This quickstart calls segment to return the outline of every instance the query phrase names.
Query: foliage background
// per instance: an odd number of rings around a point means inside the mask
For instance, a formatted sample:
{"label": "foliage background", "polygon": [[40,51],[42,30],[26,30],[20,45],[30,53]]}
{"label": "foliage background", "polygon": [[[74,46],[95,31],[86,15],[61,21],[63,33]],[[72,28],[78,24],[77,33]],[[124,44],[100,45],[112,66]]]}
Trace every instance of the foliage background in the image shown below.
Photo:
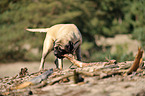
{"label": "foliage background", "polygon": [[[92,61],[104,61],[106,56],[111,59],[115,59],[119,61],[129,60],[133,60],[133,56],[132,53],[126,54],[120,45],[117,47],[120,53],[112,54],[110,52],[110,47],[106,45],[106,51],[103,50],[102,46],[98,46],[95,42],[95,36],[113,37],[117,34],[130,34],[134,37],[131,39],[135,39],[141,42],[141,47],[145,48],[145,8],[145,0],[0,0],[0,62],[5,62],[22,60],[26,61],[35,60],[39,61],[41,57],[43,41],[45,37],[45,33],[30,33],[24,30],[27,28],[40,28],[49,27],[56,24],[63,23],[67,24],[68,23],[72,23],[76,24],[81,32],[83,37],[82,52],[82,56],[85,60]],[[34,49],[38,49],[37,54],[33,54],[32,50]],[[49,60],[51,60],[51,56],[49,56]]]}

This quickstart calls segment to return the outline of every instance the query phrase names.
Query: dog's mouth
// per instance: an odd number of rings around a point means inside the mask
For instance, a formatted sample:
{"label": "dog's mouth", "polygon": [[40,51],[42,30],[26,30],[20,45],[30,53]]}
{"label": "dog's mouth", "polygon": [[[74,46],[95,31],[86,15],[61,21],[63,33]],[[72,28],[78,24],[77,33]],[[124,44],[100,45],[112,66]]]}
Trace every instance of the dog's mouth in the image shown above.
{"label": "dog's mouth", "polygon": [[71,41],[67,44],[69,45],[64,46],[64,49],[62,46],[58,45],[54,47],[54,55],[58,58],[64,58],[64,55],[67,54],[72,54],[74,51],[74,46],[72,42]]}
{"label": "dog's mouth", "polygon": [[54,50],[54,55],[58,58],[64,58],[64,56],[62,55],[66,54],[66,51],[62,49],[59,47],[55,47]]}

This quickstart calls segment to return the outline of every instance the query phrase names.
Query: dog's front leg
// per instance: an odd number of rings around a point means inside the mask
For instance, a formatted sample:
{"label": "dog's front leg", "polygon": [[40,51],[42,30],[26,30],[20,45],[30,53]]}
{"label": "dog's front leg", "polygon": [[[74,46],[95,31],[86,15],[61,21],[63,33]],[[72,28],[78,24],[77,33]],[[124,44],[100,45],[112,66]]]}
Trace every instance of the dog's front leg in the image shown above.
{"label": "dog's front leg", "polygon": [[61,71],[63,68],[63,59],[59,59],[58,57],[58,66]]}
{"label": "dog's front leg", "polygon": [[56,68],[60,69],[61,71],[63,68],[63,59],[61,59],[57,58],[55,61]]}
{"label": "dog's front leg", "polygon": [[39,69],[39,70],[43,70],[44,68],[44,64],[46,56],[52,51],[53,47],[53,39],[52,41],[51,37],[46,36],[45,41],[44,39],[43,50],[41,61],[41,63]]}

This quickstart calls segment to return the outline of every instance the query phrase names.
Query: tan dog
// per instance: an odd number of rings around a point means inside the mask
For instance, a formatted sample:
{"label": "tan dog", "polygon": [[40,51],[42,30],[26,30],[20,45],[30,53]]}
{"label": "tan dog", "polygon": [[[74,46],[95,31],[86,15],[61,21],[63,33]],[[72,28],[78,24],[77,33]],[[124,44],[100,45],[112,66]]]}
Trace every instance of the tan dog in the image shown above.
{"label": "tan dog", "polygon": [[82,42],[82,37],[80,32],[76,26],[77,25],[71,24],[57,24],[59,25],[55,25],[49,28],[41,29],[25,29],[32,32],[47,32],[46,37],[44,41],[43,47],[43,51],[42,55],[41,62],[39,69],[40,70],[44,69],[44,64],[46,56],[53,50],[54,50],[54,53],[57,58],[55,63],[57,68],[62,69],[63,67],[63,55],[66,54],[73,54],[75,51],[78,60],[81,60],[81,53],[80,46]]}

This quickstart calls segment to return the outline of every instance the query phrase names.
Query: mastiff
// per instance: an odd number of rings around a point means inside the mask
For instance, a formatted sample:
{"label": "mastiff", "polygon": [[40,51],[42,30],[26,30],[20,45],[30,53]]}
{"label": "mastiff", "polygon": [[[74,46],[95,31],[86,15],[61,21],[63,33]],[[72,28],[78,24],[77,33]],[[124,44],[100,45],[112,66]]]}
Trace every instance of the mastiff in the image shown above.
{"label": "mastiff", "polygon": [[82,43],[82,36],[79,30],[76,25],[72,24],[59,24],[55,25],[49,28],[39,29],[26,29],[27,31],[36,32],[45,32],[47,33],[44,41],[43,47],[43,51],[42,55],[41,62],[39,69],[39,70],[43,70],[44,68],[44,64],[46,56],[52,51],[54,50],[54,54],[56,57],[55,63],[57,68],[62,69],[63,69],[63,57],[64,59],[63,55],[66,54],[72,54],[72,55],[76,54],[77,59],[81,61],[81,51],[80,46]]}

